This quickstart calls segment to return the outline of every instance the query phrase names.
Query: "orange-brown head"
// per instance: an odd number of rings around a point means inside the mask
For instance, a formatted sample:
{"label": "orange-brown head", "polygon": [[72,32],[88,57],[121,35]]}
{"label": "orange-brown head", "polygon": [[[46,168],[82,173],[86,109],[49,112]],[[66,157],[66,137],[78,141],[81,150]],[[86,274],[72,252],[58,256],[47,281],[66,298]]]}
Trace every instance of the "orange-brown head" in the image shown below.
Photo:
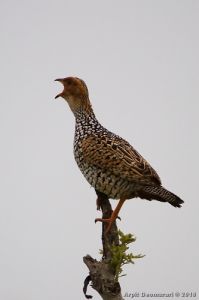
{"label": "orange-brown head", "polygon": [[79,111],[82,110],[87,112],[92,111],[91,104],[89,98],[89,96],[88,89],[84,81],[78,78],[74,77],[66,77],[68,78],[58,79],[54,80],[62,83],[64,87],[63,91],[55,97],[56,100],[59,96],[65,99],[68,103],[71,109],[74,114]]}

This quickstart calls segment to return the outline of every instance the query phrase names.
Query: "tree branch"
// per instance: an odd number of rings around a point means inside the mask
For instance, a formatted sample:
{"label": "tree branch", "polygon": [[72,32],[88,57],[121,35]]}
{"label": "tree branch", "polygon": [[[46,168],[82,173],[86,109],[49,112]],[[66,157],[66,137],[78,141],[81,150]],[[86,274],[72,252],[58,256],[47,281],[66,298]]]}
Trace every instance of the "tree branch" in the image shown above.
{"label": "tree branch", "polygon": [[[92,282],[91,286],[99,293],[103,300],[123,300],[121,293],[120,285],[118,281],[115,276],[115,271],[111,267],[110,263],[112,256],[111,250],[111,246],[116,245],[116,247],[119,243],[118,229],[117,228],[116,222],[114,222],[111,227],[108,233],[105,235],[105,231],[108,225],[107,223],[102,223],[102,238],[103,252],[101,262],[94,259],[89,255],[83,257],[83,261],[87,266],[89,270],[89,275],[86,279],[84,285],[84,292],[87,298],[93,297],[86,295],[86,292],[89,281]],[[106,219],[110,217],[112,212],[112,208],[109,200],[105,194],[96,191],[98,197],[98,201],[102,210],[102,218]]]}

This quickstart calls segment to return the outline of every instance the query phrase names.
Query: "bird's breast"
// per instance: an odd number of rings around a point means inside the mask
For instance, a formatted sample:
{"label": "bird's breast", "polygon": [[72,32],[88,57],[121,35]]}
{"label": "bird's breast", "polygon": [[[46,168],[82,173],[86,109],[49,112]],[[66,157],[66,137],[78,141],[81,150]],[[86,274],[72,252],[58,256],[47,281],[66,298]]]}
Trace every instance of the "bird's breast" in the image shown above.
{"label": "bird's breast", "polygon": [[[108,135],[114,135],[110,133],[98,123],[95,120],[87,122],[83,120],[80,122],[76,122],[76,128],[74,142],[74,156],[77,164],[82,173],[92,187],[101,192],[105,194],[110,198],[114,199],[118,199],[122,197],[130,198],[132,194],[133,185],[132,181],[131,183],[126,179],[121,177],[119,173],[117,175],[112,172],[110,168],[104,168],[98,164],[92,163],[87,161],[84,156],[85,146],[83,147],[82,145],[87,138],[91,135],[99,136],[100,137]],[[86,151],[92,151],[92,147],[88,145]],[[101,157],[104,158],[104,156]]]}
{"label": "bird's breast", "polygon": [[133,184],[124,179],[119,176],[117,176],[111,172],[98,167],[94,165],[91,165],[84,161],[83,153],[82,152],[80,142],[79,147],[77,145],[74,149],[74,154],[76,162],[79,168],[86,179],[92,187],[101,192],[105,194],[110,198],[114,199],[118,199],[122,197],[130,198],[132,194],[132,192]]}

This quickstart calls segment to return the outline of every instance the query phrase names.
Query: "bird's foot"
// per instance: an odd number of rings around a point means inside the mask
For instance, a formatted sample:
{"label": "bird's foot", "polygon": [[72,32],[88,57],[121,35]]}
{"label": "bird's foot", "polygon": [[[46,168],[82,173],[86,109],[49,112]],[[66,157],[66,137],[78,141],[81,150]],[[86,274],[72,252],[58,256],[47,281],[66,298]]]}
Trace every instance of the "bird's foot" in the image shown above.
{"label": "bird's foot", "polygon": [[95,219],[95,223],[98,222],[108,223],[108,225],[105,232],[106,235],[109,231],[114,221],[117,219],[121,220],[122,219],[118,216],[116,216],[112,214],[110,218],[105,219],[101,218],[97,218]]}
{"label": "bird's foot", "polygon": [[109,231],[112,225],[115,220],[114,220],[110,218],[106,219],[100,218],[96,218],[95,221],[95,223],[98,222],[108,223],[108,225],[105,231],[105,233],[106,235]]}
{"label": "bird's foot", "polygon": [[118,217],[120,219],[118,216],[120,210],[122,206],[126,199],[125,198],[121,198],[115,209],[112,213],[110,218],[99,218],[95,219],[95,223],[99,221],[102,222],[108,223],[108,225],[105,231],[105,233],[106,235],[109,231],[112,225]]}

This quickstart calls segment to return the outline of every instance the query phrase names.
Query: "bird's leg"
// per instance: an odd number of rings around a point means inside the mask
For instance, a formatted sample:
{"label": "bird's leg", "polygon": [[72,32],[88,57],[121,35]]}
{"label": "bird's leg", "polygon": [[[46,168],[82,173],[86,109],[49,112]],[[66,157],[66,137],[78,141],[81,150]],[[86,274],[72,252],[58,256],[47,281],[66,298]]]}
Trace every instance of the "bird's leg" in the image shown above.
{"label": "bird's leg", "polygon": [[99,222],[105,222],[109,223],[105,233],[108,233],[113,223],[116,219],[118,216],[120,210],[122,206],[126,199],[121,198],[115,209],[112,213],[111,217],[107,219],[105,219],[99,218],[95,219],[95,222],[101,221]]}

